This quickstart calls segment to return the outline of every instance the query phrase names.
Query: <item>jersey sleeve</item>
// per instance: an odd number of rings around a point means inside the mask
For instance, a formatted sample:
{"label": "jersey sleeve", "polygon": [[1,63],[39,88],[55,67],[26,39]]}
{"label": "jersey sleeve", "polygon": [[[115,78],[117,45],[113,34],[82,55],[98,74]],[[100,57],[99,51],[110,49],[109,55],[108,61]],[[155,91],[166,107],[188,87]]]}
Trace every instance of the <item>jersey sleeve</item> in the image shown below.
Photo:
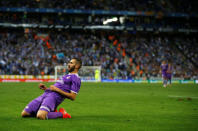
{"label": "jersey sleeve", "polygon": [[72,81],[71,90],[70,91],[74,93],[78,94],[79,90],[80,90],[81,82],[79,78],[73,78]]}

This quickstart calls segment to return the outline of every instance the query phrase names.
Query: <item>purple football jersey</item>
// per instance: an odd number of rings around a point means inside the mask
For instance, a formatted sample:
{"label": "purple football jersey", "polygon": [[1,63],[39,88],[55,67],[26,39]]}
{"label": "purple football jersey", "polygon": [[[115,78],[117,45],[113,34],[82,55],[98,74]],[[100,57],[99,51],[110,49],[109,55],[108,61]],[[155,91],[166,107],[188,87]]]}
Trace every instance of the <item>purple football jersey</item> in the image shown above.
{"label": "purple football jersey", "polygon": [[161,64],[161,66],[162,74],[166,74],[168,69],[168,64]]}
{"label": "purple football jersey", "polygon": [[[54,85],[55,86],[60,89],[64,91],[69,93],[72,92],[77,94],[79,92],[81,84],[81,80],[79,76],[77,75],[79,74],[72,74],[68,73],[70,74],[65,75],[58,80],[57,81]],[[46,90],[46,94],[47,92],[51,94],[57,98],[57,102],[59,103],[59,102],[61,103],[64,99],[65,97],[56,92],[50,91],[51,90]]]}

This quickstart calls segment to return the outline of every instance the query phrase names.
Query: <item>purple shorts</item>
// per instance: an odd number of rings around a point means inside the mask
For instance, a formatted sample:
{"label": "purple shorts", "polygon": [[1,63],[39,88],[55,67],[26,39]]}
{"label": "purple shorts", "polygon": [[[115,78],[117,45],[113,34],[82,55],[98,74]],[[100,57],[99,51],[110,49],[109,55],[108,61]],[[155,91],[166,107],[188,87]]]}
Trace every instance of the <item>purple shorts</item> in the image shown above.
{"label": "purple shorts", "polygon": [[35,114],[39,111],[37,110],[44,110],[48,112],[53,112],[56,108],[56,101],[55,97],[54,97],[47,93],[44,93],[44,94],[31,101],[25,108],[24,110],[29,113],[31,114]]}

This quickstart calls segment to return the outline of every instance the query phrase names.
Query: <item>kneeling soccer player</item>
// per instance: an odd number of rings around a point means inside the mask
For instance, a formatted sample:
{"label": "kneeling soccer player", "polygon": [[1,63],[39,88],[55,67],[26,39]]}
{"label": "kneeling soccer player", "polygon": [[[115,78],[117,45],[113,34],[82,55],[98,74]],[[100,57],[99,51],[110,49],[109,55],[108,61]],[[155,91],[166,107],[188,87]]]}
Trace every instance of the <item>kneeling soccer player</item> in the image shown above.
{"label": "kneeling soccer player", "polygon": [[40,83],[39,88],[45,91],[43,94],[30,102],[21,113],[22,117],[35,116],[39,119],[45,120],[46,119],[65,118],[71,118],[71,116],[62,108],[59,109],[59,112],[55,111],[58,105],[62,103],[62,101],[66,98],[73,100],[75,100],[76,96],[80,89],[81,84],[81,80],[77,74],[82,64],[81,60],[77,58],[72,58],[68,64],[68,68],[69,74],[65,75],[61,78],[53,85],[51,85],[48,89],[44,84]]}

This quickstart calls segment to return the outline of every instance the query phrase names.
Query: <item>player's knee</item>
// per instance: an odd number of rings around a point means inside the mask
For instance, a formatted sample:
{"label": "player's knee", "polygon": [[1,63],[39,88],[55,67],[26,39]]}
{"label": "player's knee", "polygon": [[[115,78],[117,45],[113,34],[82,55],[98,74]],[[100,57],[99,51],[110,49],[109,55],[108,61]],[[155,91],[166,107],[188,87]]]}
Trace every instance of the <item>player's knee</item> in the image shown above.
{"label": "player's knee", "polygon": [[47,119],[46,118],[46,115],[41,114],[37,114],[37,118],[43,120]]}
{"label": "player's knee", "polygon": [[39,119],[44,120],[46,119],[46,115],[48,114],[42,112],[38,112],[36,117]]}

